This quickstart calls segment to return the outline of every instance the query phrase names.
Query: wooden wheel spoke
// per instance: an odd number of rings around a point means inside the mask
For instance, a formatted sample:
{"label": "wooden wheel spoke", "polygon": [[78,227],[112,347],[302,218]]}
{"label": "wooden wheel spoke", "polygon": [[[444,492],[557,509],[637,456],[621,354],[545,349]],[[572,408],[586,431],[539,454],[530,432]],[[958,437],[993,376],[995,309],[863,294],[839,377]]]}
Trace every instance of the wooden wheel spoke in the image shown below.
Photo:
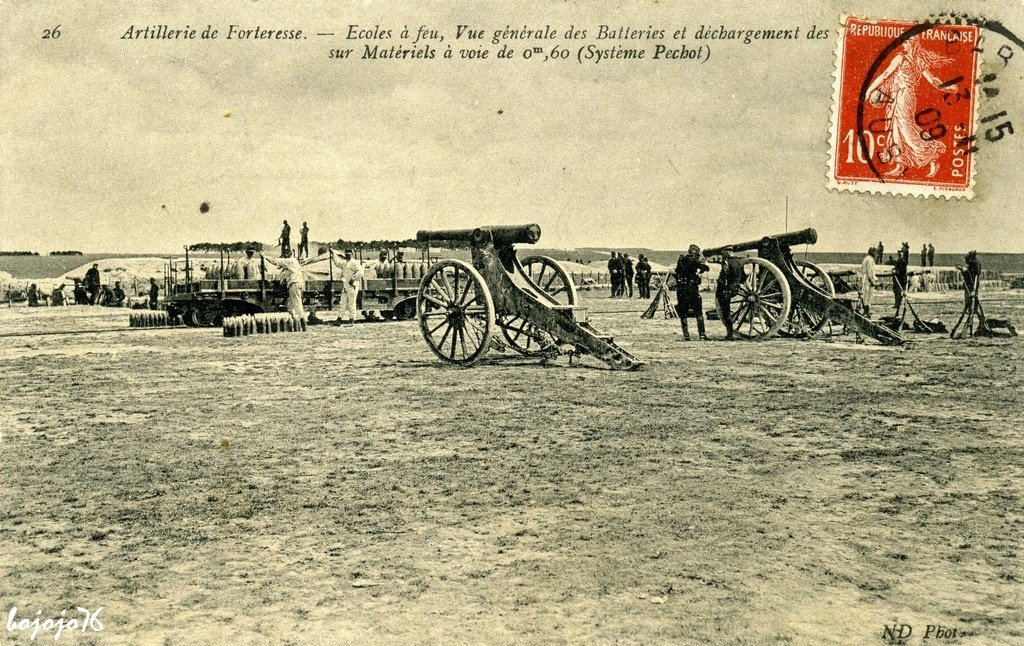
{"label": "wooden wheel spoke", "polygon": [[447,324],[449,324],[447,318],[444,320],[428,332],[431,336],[435,334],[438,329]]}
{"label": "wooden wheel spoke", "polygon": [[[452,295],[448,292],[443,283],[438,282],[436,273],[431,279],[430,285],[434,290],[445,302],[438,301],[440,305],[445,307],[453,301]],[[444,274],[443,271],[438,273]],[[424,293],[424,297],[428,294]]]}
{"label": "wooden wheel spoke", "polygon": [[[450,302],[456,302],[456,292],[446,272],[442,270],[441,274],[446,290],[446,294],[448,295]],[[457,277],[458,272],[458,268],[455,268],[454,271]]]}
{"label": "wooden wheel spoke", "polygon": [[464,326],[458,330],[461,347],[463,355],[463,358],[467,358],[470,354],[467,349],[467,346],[465,336],[465,326]]}
{"label": "wooden wheel spoke", "polygon": [[424,293],[423,295],[423,299],[436,306],[440,308],[446,308],[448,304],[446,304],[430,294]]}

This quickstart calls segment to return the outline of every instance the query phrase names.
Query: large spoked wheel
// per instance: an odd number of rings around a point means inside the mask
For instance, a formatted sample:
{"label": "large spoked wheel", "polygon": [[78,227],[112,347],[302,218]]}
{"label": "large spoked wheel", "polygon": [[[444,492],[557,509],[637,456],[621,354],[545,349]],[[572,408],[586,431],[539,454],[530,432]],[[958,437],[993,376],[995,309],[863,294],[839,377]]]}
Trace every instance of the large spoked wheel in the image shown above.
{"label": "large spoked wheel", "polygon": [[[560,305],[576,305],[578,296],[572,278],[557,261],[549,257],[536,255],[523,258],[520,263],[526,275],[534,286]],[[557,347],[557,340],[554,336],[518,315],[506,314],[498,318],[497,322],[507,343],[518,352],[527,356],[545,355],[553,352]]]}
{"label": "large spoked wheel", "polygon": [[[730,300],[734,332],[738,337],[753,340],[758,340],[770,337],[778,333],[788,319],[791,306],[791,290],[781,270],[769,261],[755,256],[744,259],[743,266],[745,278]],[[722,314],[716,299],[716,308],[721,319]]]}
{"label": "large spoked wheel", "polygon": [[576,289],[572,278],[559,263],[550,257],[537,255],[527,257],[521,260],[521,264],[528,278],[546,294],[562,305],[576,305],[578,298]]}
{"label": "large spoked wheel", "polygon": [[434,354],[444,361],[466,367],[473,365],[481,359],[490,347],[495,325],[495,309],[491,295],[482,277],[469,263],[451,258],[435,264],[422,279],[416,300],[416,311],[421,331],[428,346]]}
{"label": "large spoked wheel", "polygon": [[[829,335],[838,334],[842,328],[837,328],[833,332],[833,325],[828,317],[810,311],[797,302],[793,303],[788,326],[783,328],[783,333],[792,336],[808,336],[818,333]],[[820,267],[810,262],[797,260],[795,263],[803,278],[813,286],[830,297],[835,297],[835,286],[830,276]]]}

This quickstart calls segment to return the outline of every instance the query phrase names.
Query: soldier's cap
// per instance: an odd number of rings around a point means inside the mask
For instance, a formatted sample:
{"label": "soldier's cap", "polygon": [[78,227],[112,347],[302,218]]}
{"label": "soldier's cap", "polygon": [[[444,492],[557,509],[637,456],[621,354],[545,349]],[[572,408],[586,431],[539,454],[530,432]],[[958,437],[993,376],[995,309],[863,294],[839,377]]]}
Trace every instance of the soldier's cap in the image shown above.
{"label": "soldier's cap", "polygon": [[699,245],[691,244],[688,249],[689,254],[690,253],[695,253],[699,254],[700,253],[700,249]]}

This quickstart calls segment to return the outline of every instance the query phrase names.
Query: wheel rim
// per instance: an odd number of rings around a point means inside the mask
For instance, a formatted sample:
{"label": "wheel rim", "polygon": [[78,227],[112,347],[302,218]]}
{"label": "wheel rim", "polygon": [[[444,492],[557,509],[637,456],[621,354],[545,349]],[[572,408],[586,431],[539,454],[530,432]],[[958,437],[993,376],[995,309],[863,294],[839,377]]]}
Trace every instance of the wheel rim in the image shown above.
{"label": "wheel rim", "polygon": [[[572,278],[557,261],[548,256],[528,256],[520,261],[523,271],[535,288],[545,294],[555,303],[562,305],[576,305],[578,296]],[[498,318],[497,323],[507,343],[520,354],[530,356],[550,353],[557,345],[557,338],[518,315],[503,315]]]}
{"label": "wheel rim", "polygon": [[577,293],[572,278],[556,260],[546,256],[530,256],[520,260],[525,273],[532,283],[542,291],[561,305],[575,305],[578,301]]}
{"label": "wheel rim", "polygon": [[760,258],[753,257],[744,259],[743,266],[745,277],[730,301],[730,309],[732,313],[734,334],[747,339],[764,339],[776,334],[789,317],[791,303],[791,292],[787,281],[779,268],[770,262]]}
{"label": "wheel rim", "polygon": [[434,265],[422,279],[416,301],[417,315],[421,331],[428,346],[434,354],[444,361],[463,366],[473,365],[482,358],[489,348],[495,324],[494,307],[490,293],[480,274],[470,264],[457,260],[445,260]]}
{"label": "wheel rim", "polygon": [[[811,311],[802,306],[799,301],[792,304],[792,309],[789,319],[789,325],[784,328],[783,332],[792,336],[807,336],[820,332],[831,336],[833,327],[828,317]],[[810,262],[797,260],[795,263],[803,278],[814,287],[830,297],[835,297],[835,286],[830,276],[820,267]]]}

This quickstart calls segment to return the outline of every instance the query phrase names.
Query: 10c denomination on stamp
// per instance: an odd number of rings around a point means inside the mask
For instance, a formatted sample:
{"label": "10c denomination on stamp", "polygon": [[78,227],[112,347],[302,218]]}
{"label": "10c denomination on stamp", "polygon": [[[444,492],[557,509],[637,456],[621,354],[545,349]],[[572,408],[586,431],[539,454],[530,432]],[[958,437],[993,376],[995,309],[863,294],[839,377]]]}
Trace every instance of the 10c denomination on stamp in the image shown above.
{"label": "10c denomination on stamp", "polygon": [[829,189],[917,196],[973,197],[974,160],[972,154],[976,115],[976,82],[979,66],[978,27],[973,25],[935,24],[843,17],[837,48],[833,103],[830,128]]}

